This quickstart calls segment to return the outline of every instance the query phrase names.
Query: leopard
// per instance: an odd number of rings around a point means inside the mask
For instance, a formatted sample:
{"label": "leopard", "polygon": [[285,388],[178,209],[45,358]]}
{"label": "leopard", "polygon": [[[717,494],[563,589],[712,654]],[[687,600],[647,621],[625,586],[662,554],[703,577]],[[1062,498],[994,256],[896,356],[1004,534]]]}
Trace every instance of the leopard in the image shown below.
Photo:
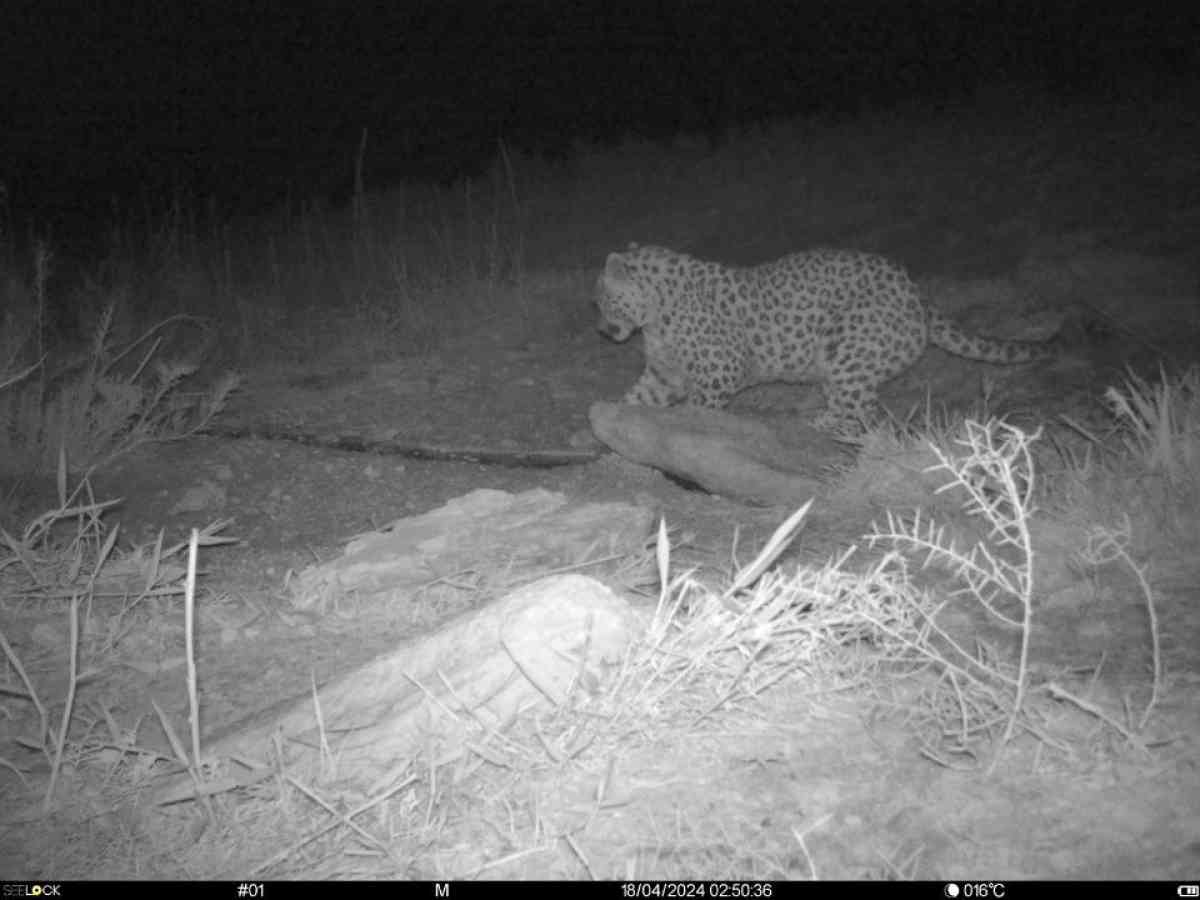
{"label": "leopard", "polygon": [[768,382],[820,383],[826,408],[811,421],[816,429],[845,437],[858,437],[879,417],[879,388],[914,364],[930,344],[967,359],[1008,365],[1052,358],[1062,350],[1057,335],[1044,340],[1006,340],[972,335],[926,302],[904,265],[878,254],[860,250],[819,248],[794,253],[760,264],[739,268],[659,246],[631,244],[624,252],[609,253],[596,285],[597,330],[619,344],[640,330],[644,339],[645,370],[623,397],[623,403],[660,407],[680,404],[719,409],[747,387]]}

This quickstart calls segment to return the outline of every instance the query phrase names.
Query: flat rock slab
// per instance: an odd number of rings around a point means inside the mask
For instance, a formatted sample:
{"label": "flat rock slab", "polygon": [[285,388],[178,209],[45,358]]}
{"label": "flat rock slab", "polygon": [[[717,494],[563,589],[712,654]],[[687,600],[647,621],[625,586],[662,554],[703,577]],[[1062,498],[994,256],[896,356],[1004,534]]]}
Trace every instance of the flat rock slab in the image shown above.
{"label": "flat rock slab", "polygon": [[352,538],[340,558],[307,568],[290,582],[292,604],[298,609],[325,608],[348,596],[367,601],[402,602],[433,580],[468,569],[505,571],[512,574],[543,572],[598,557],[639,552],[653,528],[652,510],[624,503],[571,504],[564,494],[538,489],[516,494],[483,488],[453,500],[430,512],[394,521],[382,529]]}
{"label": "flat rock slab", "polygon": [[[278,770],[265,762],[272,758],[287,771],[312,771],[322,759],[335,761],[339,784],[351,783],[369,796],[402,778],[415,760],[441,765],[465,754],[471,745],[525,717],[564,703],[573,691],[596,691],[623,658],[637,628],[637,618],[626,601],[598,581],[578,574],[547,577],[451,621],[433,633],[403,643],[369,663],[293,699],[206,738],[201,753],[208,761],[237,761],[240,765],[218,767],[224,774],[203,785],[203,793],[214,793],[259,780]],[[194,798],[193,782],[176,777],[155,796],[160,805]]]}
{"label": "flat rock slab", "polygon": [[834,440],[816,432],[801,438],[798,433],[783,438],[767,424],[722,411],[687,406],[660,408],[597,401],[589,410],[590,424],[596,437],[618,454],[640,464],[652,466],[698,484],[711,493],[761,505],[797,506],[826,490],[822,480],[812,476],[814,458],[823,462],[836,453]]}

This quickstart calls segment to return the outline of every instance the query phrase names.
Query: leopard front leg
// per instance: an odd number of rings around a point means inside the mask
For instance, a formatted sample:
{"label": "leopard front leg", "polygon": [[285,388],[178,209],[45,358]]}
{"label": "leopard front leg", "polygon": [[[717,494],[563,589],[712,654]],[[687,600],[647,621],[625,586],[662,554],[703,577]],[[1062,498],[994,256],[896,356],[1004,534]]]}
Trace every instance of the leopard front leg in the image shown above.
{"label": "leopard front leg", "polygon": [[873,420],[878,411],[877,392],[870,387],[832,383],[825,386],[827,409],[816,416],[812,422],[813,427],[834,436],[851,438],[861,436]]}
{"label": "leopard front leg", "polygon": [[665,407],[681,402],[687,398],[687,388],[680,376],[648,364],[642,374],[622,398],[623,403],[657,407]]}
{"label": "leopard front leg", "polygon": [[827,409],[814,418],[812,425],[817,429],[835,436],[853,438],[862,435],[879,414],[878,385],[881,380],[876,373],[860,371],[846,365],[846,368],[837,368],[828,375],[823,386]]}
{"label": "leopard front leg", "polygon": [[717,409],[722,408],[744,384],[744,363],[737,351],[718,342],[695,343],[688,349],[692,352],[683,355],[665,353],[657,341],[648,342],[648,349],[653,351],[653,358],[648,358],[645,371],[624,398],[624,402],[650,406],[667,406],[683,403],[694,406]]}

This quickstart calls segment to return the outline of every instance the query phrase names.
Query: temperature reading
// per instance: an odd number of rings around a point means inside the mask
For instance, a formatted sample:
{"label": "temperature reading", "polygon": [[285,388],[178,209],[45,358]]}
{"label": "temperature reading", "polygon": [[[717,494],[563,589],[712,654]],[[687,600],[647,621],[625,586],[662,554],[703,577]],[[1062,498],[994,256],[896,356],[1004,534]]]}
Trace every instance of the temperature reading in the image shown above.
{"label": "temperature reading", "polygon": [[1003,883],[993,882],[980,882],[976,883],[966,882],[961,885],[961,897],[966,898],[977,898],[977,900],[1002,900],[1006,895],[1006,888]]}

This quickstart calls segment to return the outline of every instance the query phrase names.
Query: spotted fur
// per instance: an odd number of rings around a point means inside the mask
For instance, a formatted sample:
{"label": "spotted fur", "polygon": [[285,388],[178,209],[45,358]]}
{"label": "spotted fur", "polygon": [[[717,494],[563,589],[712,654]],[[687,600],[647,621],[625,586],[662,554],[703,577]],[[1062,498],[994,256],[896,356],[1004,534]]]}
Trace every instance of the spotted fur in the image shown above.
{"label": "spotted fur", "polygon": [[624,397],[624,402],[652,406],[686,403],[719,409],[745,387],[769,381],[821,382],[828,408],[815,419],[816,427],[837,433],[858,433],[877,411],[879,387],[914,363],[930,343],[961,357],[1008,365],[1056,355],[1056,341],[1034,342],[992,339],[966,334],[940,313],[924,304],[915,284],[902,267],[882,257],[864,252],[821,249],[789,255],[773,262],[745,268],[730,267],[660,247],[631,245],[627,252],[610,254],[597,285],[598,329],[616,342],[624,341],[641,328],[645,342],[645,371]]}

